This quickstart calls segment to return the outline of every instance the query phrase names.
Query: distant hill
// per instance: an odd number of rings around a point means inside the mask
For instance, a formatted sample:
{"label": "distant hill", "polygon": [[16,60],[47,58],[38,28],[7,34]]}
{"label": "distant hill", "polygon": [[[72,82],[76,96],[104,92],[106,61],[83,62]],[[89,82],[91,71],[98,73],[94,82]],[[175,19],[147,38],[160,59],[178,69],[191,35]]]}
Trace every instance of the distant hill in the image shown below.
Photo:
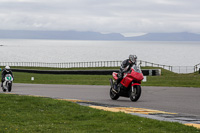
{"label": "distant hill", "polygon": [[118,33],[102,34],[103,33],[93,32],[88,31],[88,32],[68,31],[34,31],[14,30],[0,30],[0,38],[3,39],[48,39],[67,40],[111,40],[138,41],[200,41],[200,34],[189,33],[185,32],[177,33],[149,33],[141,36],[131,37],[125,37],[122,35]]}
{"label": "distant hill", "polygon": [[103,34],[96,32],[86,32],[68,31],[32,31],[14,30],[15,31],[8,30],[0,30],[0,38],[11,39],[50,39],[67,40],[123,40],[124,38],[125,37],[118,33]]}
{"label": "distant hill", "polygon": [[200,34],[197,34],[185,32],[180,32],[182,33],[149,33],[142,36],[135,37],[131,37],[129,38],[130,40],[145,41],[200,41]]}

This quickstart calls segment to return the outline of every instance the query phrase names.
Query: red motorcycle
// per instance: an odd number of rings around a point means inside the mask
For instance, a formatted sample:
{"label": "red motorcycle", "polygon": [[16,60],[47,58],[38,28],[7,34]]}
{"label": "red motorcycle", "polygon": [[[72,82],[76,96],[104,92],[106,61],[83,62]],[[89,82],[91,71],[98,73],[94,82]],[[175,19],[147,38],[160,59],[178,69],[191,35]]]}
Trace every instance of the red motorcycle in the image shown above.
{"label": "red motorcycle", "polygon": [[[131,101],[135,102],[136,101],[140,98],[141,94],[141,85],[140,87],[141,82],[143,79],[143,75],[139,66],[138,65],[134,65],[127,73],[124,73],[124,76],[120,83],[119,82],[118,86],[116,85],[116,81],[118,78],[118,73],[114,72],[113,71],[112,75],[114,79],[114,81],[111,77],[110,82],[111,86],[110,91],[110,96],[112,100],[116,100],[121,96],[125,97],[129,97]],[[116,86],[118,91],[117,92],[115,88],[114,90],[114,86]]]}

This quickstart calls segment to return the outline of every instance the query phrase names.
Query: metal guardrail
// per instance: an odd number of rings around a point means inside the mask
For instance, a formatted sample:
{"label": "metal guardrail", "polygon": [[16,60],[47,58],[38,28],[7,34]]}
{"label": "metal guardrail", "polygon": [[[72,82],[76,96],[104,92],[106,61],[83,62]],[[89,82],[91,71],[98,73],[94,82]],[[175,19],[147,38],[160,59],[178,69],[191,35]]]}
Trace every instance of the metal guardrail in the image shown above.
{"label": "metal guardrail", "polygon": [[4,66],[8,65],[11,66],[15,66],[32,67],[46,67],[63,68],[72,68],[89,67],[116,67],[121,65],[121,61],[94,61],[92,62],[71,62],[57,63],[53,63],[37,62],[0,62],[0,66]]}
{"label": "metal guardrail", "polygon": [[[7,66],[5,65],[14,66],[31,67],[46,67],[63,68],[72,68],[89,67],[117,67],[121,66],[122,61],[95,61],[91,62],[73,62],[57,63],[53,63],[37,62],[0,62],[0,66]],[[157,64],[145,61],[143,61],[139,60],[138,62],[143,66],[161,67],[166,69],[171,70],[171,66]]]}
{"label": "metal guardrail", "polygon": [[[120,67],[122,62],[123,61],[95,61],[91,62],[70,62],[58,63],[54,63],[36,62],[0,62],[0,66],[5,66],[7,65],[12,66],[29,67],[41,67],[64,68],[73,68],[90,67]],[[163,65],[149,62],[140,60],[137,62],[140,63],[142,67],[148,67],[146,66],[154,67],[158,67],[177,73],[191,73],[199,71],[200,65],[200,63],[194,66],[175,66]]]}

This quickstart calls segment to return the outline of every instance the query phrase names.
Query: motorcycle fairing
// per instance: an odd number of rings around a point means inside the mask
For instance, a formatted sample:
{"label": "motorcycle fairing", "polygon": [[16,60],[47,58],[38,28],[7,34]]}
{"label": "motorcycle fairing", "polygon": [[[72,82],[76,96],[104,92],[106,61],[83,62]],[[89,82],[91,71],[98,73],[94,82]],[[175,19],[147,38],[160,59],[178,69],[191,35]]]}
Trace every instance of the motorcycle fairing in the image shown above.
{"label": "motorcycle fairing", "polygon": [[134,83],[130,86],[140,85],[140,83]]}
{"label": "motorcycle fairing", "polygon": [[3,84],[3,86],[6,86],[6,81],[4,81]]}
{"label": "motorcycle fairing", "polygon": [[119,79],[118,78],[118,75],[117,77],[118,73],[114,72],[113,71],[112,75],[115,80]]}
{"label": "motorcycle fairing", "polygon": [[[130,84],[131,82],[135,80],[139,82],[137,82],[135,84],[135,81],[133,85],[140,85],[141,84],[141,80],[143,80],[143,74],[141,73],[136,72],[132,69],[133,70],[129,73],[124,73],[124,76],[120,83],[127,88]],[[118,73],[114,72],[113,71],[112,75],[115,80],[119,79],[118,78]]]}
{"label": "motorcycle fairing", "polygon": [[122,81],[120,83],[127,88],[129,85],[131,81],[132,83],[132,79],[128,77],[125,79],[126,78],[122,79]]}
{"label": "motorcycle fairing", "polygon": [[[132,80],[131,78],[125,76],[127,76],[127,74],[124,74],[124,77],[120,83],[127,88],[128,86]],[[118,75],[117,77],[118,73],[114,72],[113,71],[112,75],[115,80],[116,80],[118,79]],[[125,78],[126,77],[126,80]],[[127,78],[128,78],[128,79],[127,80]]]}
{"label": "motorcycle fairing", "polygon": [[137,82],[132,85],[140,85],[139,82],[143,79],[143,75],[144,74],[133,71],[131,71],[131,73],[127,73],[123,79],[122,78],[121,84],[127,88],[130,84],[132,81],[136,80]]}
{"label": "motorcycle fairing", "polygon": [[133,72],[132,70],[131,75],[135,75],[133,76],[133,80],[142,81],[143,79],[144,78],[142,73],[138,73],[134,71]]}

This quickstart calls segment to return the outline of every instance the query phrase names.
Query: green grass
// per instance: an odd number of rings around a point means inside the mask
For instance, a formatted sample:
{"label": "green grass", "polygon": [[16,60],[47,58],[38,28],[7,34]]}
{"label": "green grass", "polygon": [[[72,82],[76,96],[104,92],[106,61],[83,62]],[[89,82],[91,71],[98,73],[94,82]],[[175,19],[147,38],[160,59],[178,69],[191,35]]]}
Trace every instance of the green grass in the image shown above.
{"label": "green grass", "polygon": [[[145,86],[168,86],[173,87],[171,86],[176,87],[200,87],[200,74],[198,72],[194,73],[186,74],[180,74],[174,73],[170,71],[163,69],[161,69],[162,72],[161,76],[148,76],[147,78],[147,82],[143,82],[142,85]],[[144,68],[147,69],[148,69],[148,67]],[[161,68],[156,68],[159,69]],[[152,69],[151,67],[150,69]],[[156,69],[155,67],[154,69]]]}
{"label": "green grass", "polygon": [[[61,75],[49,74],[40,74],[28,73],[14,72],[15,79],[14,83],[24,83],[45,84],[65,84],[86,85],[109,85],[109,78],[112,78],[112,75],[71,75],[65,74]],[[200,74],[196,72],[197,73],[185,74],[177,74],[164,69],[161,69],[162,76],[147,76],[147,82],[143,82],[141,86],[165,86],[184,87],[200,87]],[[108,68],[103,67],[101,68],[76,68],[66,69],[46,68],[37,68],[34,69],[40,70],[95,70],[99,69],[103,70],[112,69],[119,69],[118,67]],[[161,68],[144,67],[146,68],[141,68],[144,69],[159,69]],[[35,81],[31,81],[31,77],[34,77]],[[29,69],[33,69],[35,68],[29,68]],[[23,69],[27,69],[27,68],[23,68]]]}
{"label": "green grass", "polygon": [[[43,84],[66,84],[83,85],[108,85],[109,81],[108,79],[112,77],[111,76],[105,75],[71,75],[63,75],[45,74],[39,74],[27,73],[23,73],[15,72],[14,75],[15,75],[15,79],[14,82],[17,83],[26,83]],[[34,77],[34,81],[31,81],[31,77]]]}
{"label": "green grass", "polygon": [[7,94],[0,94],[0,133],[8,132],[12,133],[16,132],[25,133],[34,133],[38,132],[51,133],[60,133],[64,132],[75,133],[89,133],[102,132],[109,133],[107,132],[122,133],[127,133],[131,132],[138,133],[191,133],[196,133],[200,132],[198,129],[177,123],[158,121],[156,120],[143,118],[123,113],[118,113],[108,112],[100,110],[90,108],[85,106],[81,106],[77,104],[65,101],[56,100],[56,99],[36,97],[24,96],[13,95]]}

